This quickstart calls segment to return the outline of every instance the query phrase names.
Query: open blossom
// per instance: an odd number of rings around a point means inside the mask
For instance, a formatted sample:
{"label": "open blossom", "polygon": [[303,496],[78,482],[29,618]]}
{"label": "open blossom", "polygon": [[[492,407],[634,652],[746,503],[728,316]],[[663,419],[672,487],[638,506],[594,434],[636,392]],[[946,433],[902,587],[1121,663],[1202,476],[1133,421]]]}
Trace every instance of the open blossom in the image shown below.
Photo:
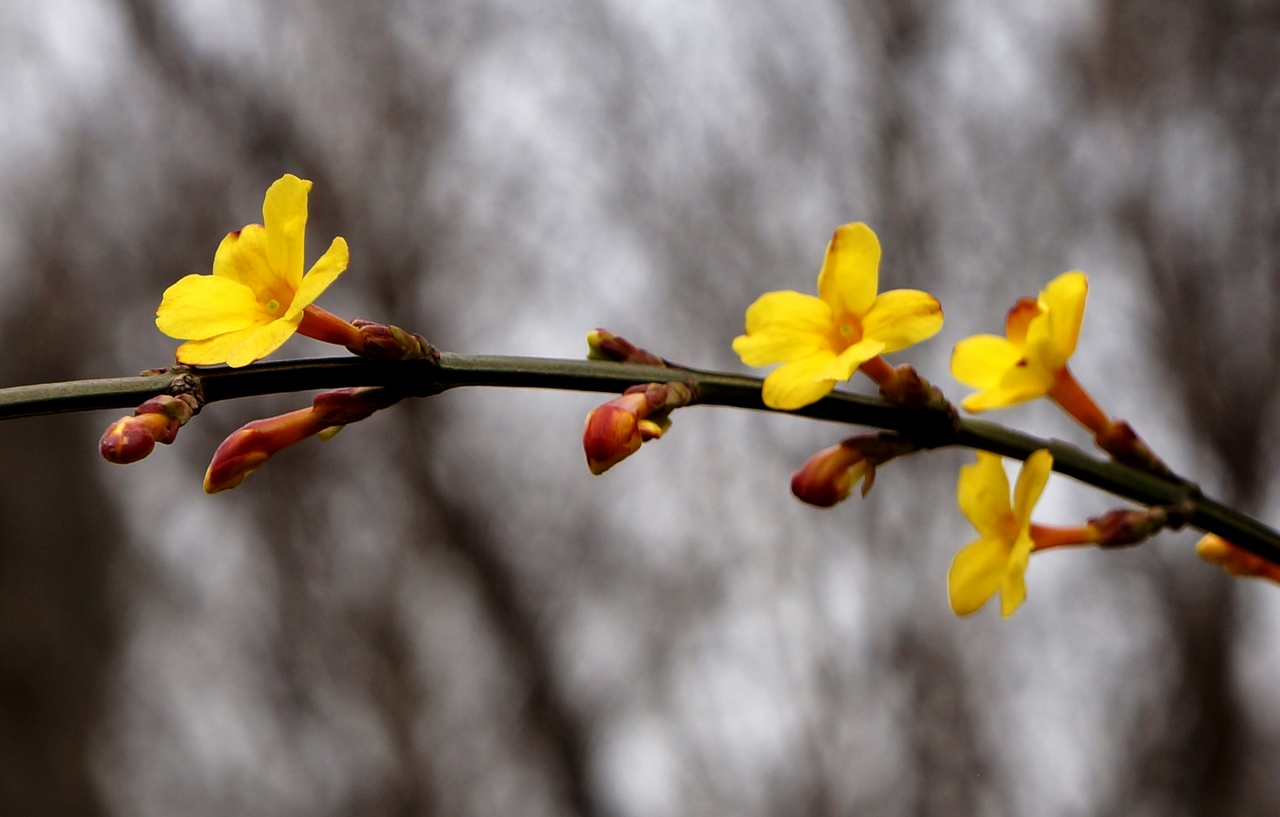
{"label": "open blossom", "polygon": [[940,303],[928,293],[915,290],[894,290],[877,294],[881,249],[875,233],[863,223],[853,223],[839,227],[830,241],[818,280],[818,297],[791,291],[768,292],[756,300],[745,313],[746,334],[736,338],[732,346],[747,366],[782,364],[765,378],[762,401],[768,406],[781,409],[797,409],[814,402],[829,393],[837,382],[848,380],[859,367],[877,360],[884,369],[889,369],[878,357],[904,348],[935,335],[944,323]]}
{"label": "open blossom", "polygon": [[176,352],[178,362],[195,365],[227,364],[233,367],[244,366],[269,354],[285,342],[303,322],[304,311],[348,266],[349,254],[345,240],[338,237],[304,277],[304,237],[307,214],[307,197],[312,183],[287,174],[269,186],[263,205],[263,225],[252,224],[225,237],[215,253],[212,275],[188,275],[167,289],[157,312],[156,326],[168,336],[187,340]]}
{"label": "open blossom", "polygon": [[963,340],[954,348],[951,364],[953,376],[962,383],[981,390],[962,400],[962,407],[972,412],[1013,405],[1062,390],[1070,375],[1066,363],[1075,350],[1082,321],[1088,287],[1086,274],[1079,271],[1071,271],[1058,276],[1049,283],[1036,299],[1023,298],[1008,312],[1005,338],[983,333]]}
{"label": "open blossom", "polygon": [[958,485],[958,505],[979,533],[979,538],[960,550],[951,565],[949,577],[949,598],[952,609],[958,616],[972,614],[999,590],[1001,598],[1001,614],[1009,617],[1025,599],[1026,591],[1024,576],[1031,552],[1036,548],[1030,516],[1051,474],[1053,459],[1048,450],[1039,450],[1028,457],[1018,477],[1011,505],[1008,481],[999,455],[978,451],[976,463],[962,467]]}

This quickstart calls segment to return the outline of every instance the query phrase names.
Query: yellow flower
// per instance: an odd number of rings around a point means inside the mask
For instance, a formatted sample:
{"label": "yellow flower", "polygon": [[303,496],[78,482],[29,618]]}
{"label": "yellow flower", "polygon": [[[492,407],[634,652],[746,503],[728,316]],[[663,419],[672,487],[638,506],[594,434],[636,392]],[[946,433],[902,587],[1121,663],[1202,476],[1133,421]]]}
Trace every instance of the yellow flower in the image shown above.
{"label": "yellow flower", "polygon": [[939,302],[927,293],[914,290],[894,290],[877,295],[881,249],[875,233],[863,223],[840,226],[829,243],[818,281],[818,297],[791,291],[768,292],[756,300],[746,311],[746,334],[735,338],[732,346],[748,367],[783,363],[766,377],[763,389],[763,402],[777,409],[796,409],[817,401],[830,392],[838,381],[848,380],[859,367],[878,360],[884,370],[892,371],[878,357],[904,348],[937,334],[944,320]]}
{"label": "yellow flower", "polygon": [[952,563],[949,575],[949,598],[952,609],[958,615],[968,615],[976,611],[996,592],[1000,591],[1002,616],[1009,617],[1023,601],[1026,594],[1024,576],[1031,552],[1036,549],[1030,515],[1046,484],[1052,469],[1053,459],[1048,450],[1039,450],[1029,456],[1017,479],[1012,507],[1010,503],[1008,482],[999,455],[978,451],[976,463],[962,467],[958,487],[958,505],[979,533],[979,538],[962,549]]}
{"label": "yellow flower", "polygon": [[1046,395],[1065,390],[1064,380],[1072,380],[1066,363],[1075,350],[1083,316],[1088,285],[1086,275],[1079,271],[1071,271],[1058,276],[1049,283],[1036,300],[1022,298],[1008,313],[1005,338],[987,334],[973,336],[961,341],[954,349],[951,364],[953,376],[962,383],[981,390],[962,400],[962,407],[971,412],[1009,406]]}
{"label": "yellow flower", "polygon": [[263,205],[263,225],[253,224],[226,236],[216,251],[212,275],[188,275],[167,289],[157,312],[156,326],[168,336],[189,340],[177,349],[178,362],[200,366],[225,362],[232,367],[244,366],[273,352],[297,330],[306,309],[346,268],[350,259],[346,242],[339,236],[304,277],[303,273],[307,196],[312,183],[287,174],[269,186]]}

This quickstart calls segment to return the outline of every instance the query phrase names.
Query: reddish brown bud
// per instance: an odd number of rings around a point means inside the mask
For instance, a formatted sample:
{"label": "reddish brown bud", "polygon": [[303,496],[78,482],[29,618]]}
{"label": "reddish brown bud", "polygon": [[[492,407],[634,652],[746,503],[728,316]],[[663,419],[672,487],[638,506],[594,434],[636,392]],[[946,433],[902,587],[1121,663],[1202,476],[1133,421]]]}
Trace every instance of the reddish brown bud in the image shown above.
{"label": "reddish brown bud", "polygon": [[880,432],[850,436],[838,444],[815,454],[792,476],[791,488],[794,495],[806,503],[821,507],[830,507],[847,498],[856,484],[861,480],[863,497],[869,492],[874,482],[877,467],[895,458],[919,450],[919,444],[893,433]]}
{"label": "reddish brown bud", "polygon": [[178,429],[178,422],[163,414],[147,413],[140,415],[120,418],[107,429],[100,441],[100,453],[107,461],[117,464],[128,464],[139,461],[151,453],[157,442],[171,442]]}
{"label": "reddish brown bud", "polygon": [[664,359],[602,328],[598,328],[587,335],[589,349],[588,358],[592,359],[666,367],[667,363]]}
{"label": "reddish brown bud", "polygon": [[636,451],[643,442],[661,437],[670,424],[670,411],[688,405],[697,397],[689,384],[678,382],[641,384],[631,387],[621,396],[598,407],[588,414],[584,425],[583,442],[589,468],[594,475],[601,474]]}
{"label": "reddish brown bud", "polygon": [[313,435],[331,436],[344,425],[364,419],[376,411],[394,404],[403,396],[383,387],[361,387],[327,392],[316,396],[311,407],[275,417],[254,421],[240,428],[226,439],[216,451],[205,476],[204,490],[210,494],[236,487],[253,471],[281,450]]}
{"label": "reddish brown bud", "polygon": [[791,491],[800,500],[818,507],[831,507],[847,498],[858,481],[865,478],[863,492],[864,496],[874,480],[874,466],[857,447],[838,444],[811,456],[801,468],[793,474],[791,481]]}
{"label": "reddish brown bud", "polygon": [[639,425],[640,420],[652,410],[644,392],[623,395],[594,409],[588,415],[584,424],[583,445],[591,474],[600,475],[639,449],[643,441]]}
{"label": "reddish brown bud", "polygon": [[188,395],[177,396],[160,395],[146,401],[135,410],[134,416],[122,418],[111,425],[100,440],[100,452],[105,459],[116,464],[128,464],[141,460],[151,453],[156,443],[172,444],[179,430],[193,416],[197,405],[194,398]]}
{"label": "reddish brown bud", "polygon": [[231,434],[217,449],[206,473],[204,484],[205,492],[211,494],[237,487],[246,476],[279,451],[321,431],[331,425],[309,407],[283,415],[251,422]]}

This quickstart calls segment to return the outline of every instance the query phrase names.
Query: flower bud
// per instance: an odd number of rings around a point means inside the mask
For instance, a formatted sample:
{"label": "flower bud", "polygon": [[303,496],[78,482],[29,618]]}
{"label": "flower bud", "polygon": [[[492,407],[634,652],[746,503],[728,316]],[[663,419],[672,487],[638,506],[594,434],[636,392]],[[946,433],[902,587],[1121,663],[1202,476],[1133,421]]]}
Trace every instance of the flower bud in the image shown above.
{"label": "flower bud", "polygon": [[792,475],[791,486],[792,493],[803,502],[820,507],[831,507],[847,498],[858,481],[865,479],[862,492],[865,497],[874,480],[875,467],[856,446],[847,446],[842,443],[823,450],[810,457],[801,468]]}
{"label": "flower bud", "polygon": [[194,415],[197,405],[195,398],[188,395],[160,395],[146,401],[135,410],[134,416],[121,418],[111,425],[100,440],[100,453],[107,461],[117,464],[129,464],[143,459],[152,452],[156,443],[172,444],[179,430]]}
{"label": "flower bud", "polygon": [[204,490],[210,494],[234,488],[275,453],[308,437],[318,434],[326,440],[346,425],[366,418],[376,411],[398,402],[403,395],[390,389],[379,387],[362,387],[337,390],[315,396],[311,407],[275,417],[254,421],[240,428],[226,439],[216,451],[205,476]]}
{"label": "flower bud", "polygon": [[1197,542],[1196,551],[1198,556],[1206,561],[1222,566],[1230,575],[1240,577],[1260,577],[1280,582],[1280,567],[1227,541],[1221,537],[1214,534],[1207,534]]}
{"label": "flower bud", "polygon": [[881,432],[850,436],[837,445],[814,454],[792,477],[791,486],[793,494],[804,502],[820,507],[830,507],[847,498],[858,481],[862,481],[862,496],[866,495],[873,485],[877,467],[895,458],[919,450],[920,444],[890,432]]}
{"label": "flower bud", "polygon": [[636,451],[644,441],[660,438],[670,425],[670,411],[688,405],[696,398],[695,390],[688,384],[679,382],[642,384],[631,387],[623,395],[592,410],[584,423],[583,442],[589,468],[594,475],[600,475]]}
{"label": "flower bud", "polygon": [[588,359],[601,360],[665,367],[669,364],[664,359],[602,328],[598,328],[586,335],[589,348]]}
{"label": "flower bud", "polygon": [[178,422],[162,414],[148,413],[120,418],[107,429],[100,441],[100,453],[107,461],[117,464],[128,464],[139,461],[150,454],[158,441],[171,442],[177,428]]}
{"label": "flower bud", "polygon": [[279,416],[253,421],[234,432],[218,447],[205,475],[204,492],[211,494],[236,487],[251,473],[273,455],[283,449],[321,431],[332,424],[325,421],[321,415],[310,407]]}
{"label": "flower bud", "polygon": [[588,415],[584,424],[583,443],[589,469],[593,475],[599,475],[638,450],[644,441],[639,426],[640,421],[650,410],[648,399],[643,393],[631,393],[608,402],[592,410]]}

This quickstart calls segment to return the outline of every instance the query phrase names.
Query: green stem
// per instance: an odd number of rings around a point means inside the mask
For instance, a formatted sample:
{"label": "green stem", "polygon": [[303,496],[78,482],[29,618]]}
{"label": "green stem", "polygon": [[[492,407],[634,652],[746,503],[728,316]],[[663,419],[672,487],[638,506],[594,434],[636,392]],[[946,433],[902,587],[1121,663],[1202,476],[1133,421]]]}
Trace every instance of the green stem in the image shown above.
{"label": "green stem", "polygon": [[[267,394],[363,386],[387,386],[414,396],[429,396],[453,388],[468,386],[552,389],[616,393],[638,384],[676,380],[696,384],[701,404],[771,411],[761,400],[761,379],[730,374],[599,361],[502,356],[473,356],[443,353],[438,363],[430,360],[377,362],[351,357],[260,363],[236,369],[226,367],[182,368],[137,377],[75,381],[0,389],[0,419],[89,410],[131,408],[159,394],[192,389],[207,403]],[[985,450],[1020,460],[1045,447],[1054,455],[1054,470],[1111,493],[1145,505],[1174,505],[1188,500],[1196,509],[1190,524],[1225,539],[1276,564],[1280,564],[1280,533],[1251,517],[1202,495],[1196,485],[1176,477],[1166,478],[1092,456],[1067,442],[1040,439],[984,420],[963,420],[956,424],[941,410],[897,408],[875,398],[835,391],[821,401],[791,413],[816,419],[893,430],[930,448],[957,446]]]}

